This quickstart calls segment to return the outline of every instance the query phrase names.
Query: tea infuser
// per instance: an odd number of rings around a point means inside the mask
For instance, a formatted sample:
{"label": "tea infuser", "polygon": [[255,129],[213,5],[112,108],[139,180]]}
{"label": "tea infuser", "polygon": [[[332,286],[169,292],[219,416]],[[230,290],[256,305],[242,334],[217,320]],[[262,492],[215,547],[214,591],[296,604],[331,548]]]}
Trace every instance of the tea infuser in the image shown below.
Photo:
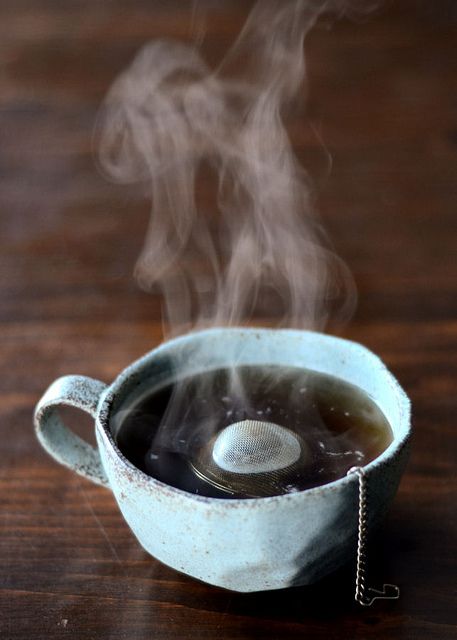
{"label": "tea infuser", "polygon": [[252,420],[244,420],[229,425],[207,443],[198,453],[191,465],[195,473],[202,479],[220,489],[233,494],[242,494],[249,497],[260,497],[274,495],[279,487],[293,481],[294,476],[298,470],[306,464],[309,458],[309,450],[302,438],[296,433],[287,428],[271,422]]}
{"label": "tea infuser", "polygon": [[358,532],[356,574],[355,600],[362,606],[371,606],[375,600],[381,599],[388,600],[397,600],[400,596],[400,590],[398,586],[388,583],[384,583],[382,590],[377,589],[365,586],[366,568],[366,551],[367,529],[367,485],[366,475],[364,469],[358,466],[350,468],[346,475],[357,474],[359,483]]}
{"label": "tea infuser", "polygon": [[235,473],[250,473],[271,472],[286,468],[295,463],[301,457],[301,446],[297,435],[291,431],[274,423],[251,420],[243,420],[243,421],[231,424],[220,432],[214,442],[212,454],[214,463],[225,471]]}
{"label": "tea infuser", "polygon": [[[275,423],[253,420],[244,420],[227,426],[201,450],[191,465],[197,475],[214,486],[230,493],[241,493],[255,497],[273,495],[276,486],[300,467],[306,464],[309,452],[305,443],[298,434]],[[358,529],[355,599],[361,606],[371,606],[377,599],[397,600],[401,593],[397,585],[383,583],[382,590],[365,586],[366,572],[367,512],[368,507],[366,474],[362,467],[354,466],[346,474],[357,474],[359,483]]]}

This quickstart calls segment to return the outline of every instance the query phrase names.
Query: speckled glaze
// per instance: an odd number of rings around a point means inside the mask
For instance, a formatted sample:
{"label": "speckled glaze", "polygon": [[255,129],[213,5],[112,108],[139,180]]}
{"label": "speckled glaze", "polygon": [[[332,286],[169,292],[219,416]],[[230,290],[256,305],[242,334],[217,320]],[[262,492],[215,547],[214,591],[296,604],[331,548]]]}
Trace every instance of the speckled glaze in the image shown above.
{"label": "speckled glaze", "polygon": [[[109,427],[110,411],[130,392],[151,376],[159,382],[170,371],[170,359],[186,368],[187,373],[228,366],[234,362],[239,365],[272,364],[303,367],[334,375],[358,386],[370,395],[388,418],[394,433],[394,441],[378,458],[365,467],[370,495],[369,510],[369,527],[375,526],[383,516],[396,491],[406,462],[410,431],[410,403],[405,393],[377,356],[358,344],[319,333],[289,330],[245,329],[213,329],[187,335],[163,344],[124,370],[111,386],[82,376],[67,376],[54,381],[37,405],[35,419],[37,435],[44,448],[57,460],[87,478],[111,489],[127,522],[142,546],[152,555],[173,568],[211,584],[242,592],[265,590],[312,583],[334,570],[355,554],[357,526],[358,478],[352,475],[320,487],[292,494],[259,499],[225,500],[197,496],[164,484],[146,475],[131,464],[117,448]],[[95,420],[98,451],[67,430],[59,419],[58,408],[62,405],[70,405],[88,412]]]}

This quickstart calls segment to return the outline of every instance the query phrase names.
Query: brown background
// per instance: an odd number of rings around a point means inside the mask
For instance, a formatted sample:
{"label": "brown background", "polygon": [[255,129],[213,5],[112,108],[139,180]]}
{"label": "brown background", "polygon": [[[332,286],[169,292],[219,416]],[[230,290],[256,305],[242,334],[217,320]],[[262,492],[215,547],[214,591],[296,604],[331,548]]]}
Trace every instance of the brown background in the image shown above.
{"label": "brown background", "polygon": [[[32,408],[49,382],[63,373],[82,373],[107,381],[161,339],[159,298],[139,291],[131,275],[146,225],[148,206],[132,190],[108,184],[96,170],[91,149],[91,132],[99,103],[113,78],[147,39],[161,35],[191,38],[190,3],[152,0],[74,1],[2,0],[0,7],[0,218],[1,426],[0,455],[0,631],[5,639],[73,637],[78,639],[207,638],[423,638],[440,640],[457,637],[456,567],[457,547],[456,429],[457,315],[456,213],[457,192],[457,12],[452,2],[400,2],[387,4],[368,19],[319,25],[307,42],[310,80],[309,119],[293,126],[294,142],[318,185],[320,210],[337,248],[353,270],[361,297],[355,319],[342,333],[369,346],[383,357],[413,398],[415,438],[411,462],[385,526],[369,547],[373,582],[389,579],[402,587],[401,600],[362,610],[352,603],[353,567],[348,567],[314,587],[251,595],[233,594],[195,582],[159,564],[140,549],[122,519],[110,493],[58,466],[38,446],[31,427]],[[237,31],[246,12],[243,2],[212,2],[204,47],[210,58],[217,61]],[[328,178],[324,156],[308,123],[323,137],[334,159]],[[88,421],[72,414],[71,420],[91,438]]]}

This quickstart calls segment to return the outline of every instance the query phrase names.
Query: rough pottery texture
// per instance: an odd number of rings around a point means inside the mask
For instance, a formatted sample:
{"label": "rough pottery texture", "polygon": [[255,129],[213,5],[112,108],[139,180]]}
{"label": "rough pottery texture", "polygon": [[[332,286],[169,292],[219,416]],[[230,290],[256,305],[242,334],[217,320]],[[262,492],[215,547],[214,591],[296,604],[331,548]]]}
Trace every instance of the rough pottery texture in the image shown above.
{"label": "rough pottery texture", "polygon": [[[58,380],[51,386],[37,406],[36,423],[38,437],[47,450],[59,461],[82,475],[102,484],[108,483],[126,520],[142,546],[152,555],[173,568],[209,583],[237,591],[258,591],[312,583],[337,568],[354,554],[357,534],[358,480],[355,475],[306,491],[267,498],[240,500],[222,500],[194,495],[164,484],[136,469],[118,450],[109,428],[110,412],[128,391],[152,375],[159,381],[169,372],[169,361],[186,363],[186,372],[192,373],[231,365],[235,360],[238,365],[278,365],[304,367],[339,377],[358,386],[370,395],[383,411],[392,426],[394,441],[380,456],[365,467],[370,494],[369,526],[373,527],[380,521],[395,493],[406,462],[410,430],[410,408],[408,398],[378,357],[359,344],[312,332],[286,330],[214,329],[192,334],[167,342],[126,369],[110,387],[81,376],[71,376]],[[60,404],[71,404],[87,411],[96,418],[97,451],[74,436],[59,422],[56,409]]]}

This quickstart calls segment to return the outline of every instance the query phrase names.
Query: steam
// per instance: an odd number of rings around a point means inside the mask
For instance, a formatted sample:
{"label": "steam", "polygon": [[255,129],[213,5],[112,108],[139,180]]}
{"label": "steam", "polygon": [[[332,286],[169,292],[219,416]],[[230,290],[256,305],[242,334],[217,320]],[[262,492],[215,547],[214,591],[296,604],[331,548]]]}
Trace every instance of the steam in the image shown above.
{"label": "steam", "polygon": [[[152,41],[141,50],[129,68],[120,75],[107,95],[98,126],[101,167],[116,181],[147,184],[151,199],[151,217],[144,244],[134,272],[143,288],[160,287],[164,297],[164,314],[170,335],[203,326],[239,325],[275,315],[278,326],[323,329],[330,315],[346,320],[354,309],[355,295],[353,281],[344,263],[334,254],[314,213],[310,180],[294,154],[283,120],[284,109],[297,97],[306,75],[303,47],[305,36],[323,12],[343,12],[343,2],[316,0],[259,0],[254,6],[241,33],[218,68],[212,71],[194,46],[168,40]],[[202,189],[201,175],[210,173],[217,187],[214,199]]]}

